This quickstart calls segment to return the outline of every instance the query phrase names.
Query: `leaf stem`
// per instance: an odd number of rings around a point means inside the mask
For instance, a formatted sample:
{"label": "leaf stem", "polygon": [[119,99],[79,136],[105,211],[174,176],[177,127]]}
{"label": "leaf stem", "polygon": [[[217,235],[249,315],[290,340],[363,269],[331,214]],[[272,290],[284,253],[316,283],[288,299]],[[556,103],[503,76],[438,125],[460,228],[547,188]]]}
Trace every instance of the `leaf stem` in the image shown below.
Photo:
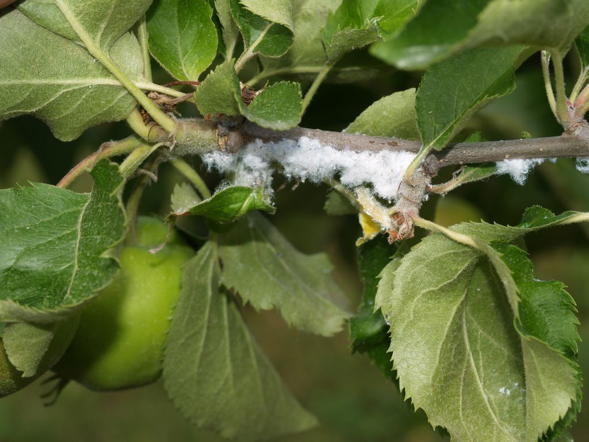
{"label": "leaf stem", "polygon": [[128,229],[128,232],[126,241],[132,243],[136,241],[136,232],[135,230],[136,220],[139,210],[141,199],[150,179],[150,174],[155,174],[163,157],[159,156],[152,160],[146,170],[148,173],[141,177],[135,186],[127,201],[126,208],[126,213]]}
{"label": "leaf stem", "polygon": [[167,115],[140,90],[127,76],[98,45],[87,32],[69,8],[67,4],[62,0],[55,0],[56,4],[70,25],[74,30],[90,54],[96,59],[117,78],[117,79],[162,128],[171,133],[175,132],[176,126],[175,122]]}
{"label": "leaf stem", "polygon": [[202,178],[195,169],[190,166],[186,161],[178,157],[172,157],[170,161],[173,167],[192,183],[199,193],[202,199],[206,199],[211,198],[212,195],[208,187]]}
{"label": "leaf stem", "polygon": [[554,116],[557,118],[556,101],[554,93],[550,71],[550,61],[551,57],[549,51],[542,51],[541,56],[542,71],[543,75],[545,91],[550,108]]}
{"label": "leaf stem", "polygon": [[406,169],[404,176],[404,181],[411,181],[412,178],[416,171],[423,161],[430,153],[432,148],[431,146],[425,147],[427,146],[422,146],[416,156]]}
{"label": "leaf stem", "polygon": [[127,180],[152,153],[165,143],[159,143],[152,145],[142,143],[142,144],[134,149],[125,159],[120,165],[119,168],[121,175]]}
{"label": "leaf stem", "polygon": [[151,82],[152,78],[151,59],[149,51],[148,32],[147,27],[146,16],[144,15],[140,21],[137,27],[137,34],[140,45],[141,46],[143,62],[143,67],[144,75],[145,79]]}
{"label": "leaf stem", "polygon": [[245,65],[255,54],[255,49],[261,42],[265,37],[270,28],[275,24],[270,22],[261,32],[254,42],[243,52],[237,60],[234,66],[237,73],[241,71]]}
{"label": "leaf stem", "polygon": [[159,92],[160,93],[175,97],[182,97],[186,93],[175,89],[161,85],[156,84],[149,82],[144,82],[140,81],[135,83],[136,86],[143,90]]}
{"label": "leaf stem", "polygon": [[131,136],[120,141],[103,143],[98,150],[85,158],[77,164],[57,183],[56,187],[66,188],[70,186],[81,174],[92,169],[97,162],[103,159],[125,154],[130,152],[142,144],[142,141],[134,136]]}
{"label": "leaf stem", "polygon": [[247,87],[252,87],[256,84],[262,80],[269,78],[276,75],[289,74],[319,73],[325,68],[322,66],[292,66],[294,67],[289,67],[265,70],[259,73],[246,82]]}
{"label": "leaf stem", "polygon": [[585,85],[589,76],[589,66],[588,66],[583,69],[583,70],[579,76],[571,93],[569,98],[571,102],[575,102],[578,96]]}
{"label": "leaf stem", "polygon": [[579,117],[583,117],[589,110],[589,85],[584,87],[575,101],[576,115]]}
{"label": "leaf stem", "polygon": [[439,233],[441,233],[451,239],[459,243],[475,249],[483,251],[480,244],[471,237],[457,232],[418,216],[414,216],[413,220],[416,225],[427,230]]}
{"label": "leaf stem", "polygon": [[141,114],[138,109],[134,109],[127,118],[127,123],[136,134],[148,142],[162,141],[164,139],[169,139],[170,135],[166,132],[163,131],[161,127],[154,124],[149,125],[145,123]]}
{"label": "leaf stem", "polygon": [[329,63],[322,68],[307,91],[303,99],[302,108],[304,113],[309,105],[314,96],[322,83],[330,71],[333,66],[333,63]]}
{"label": "leaf stem", "polygon": [[565,82],[563,63],[563,59],[561,53],[555,50],[551,53],[554,69],[556,96],[556,114],[559,121],[563,126],[567,126],[570,120],[567,105],[567,100]]}

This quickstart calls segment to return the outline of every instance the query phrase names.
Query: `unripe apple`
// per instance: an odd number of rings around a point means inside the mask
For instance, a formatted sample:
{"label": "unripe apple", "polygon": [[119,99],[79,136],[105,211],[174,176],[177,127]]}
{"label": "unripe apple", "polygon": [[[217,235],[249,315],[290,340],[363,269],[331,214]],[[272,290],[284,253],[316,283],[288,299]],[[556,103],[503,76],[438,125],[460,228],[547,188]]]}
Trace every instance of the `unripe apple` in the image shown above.
{"label": "unripe apple", "polygon": [[95,297],[82,311],[79,328],[70,348],[55,370],[62,377],[75,380],[93,390],[101,391],[116,390],[141,386],[157,380],[161,373],[164,347],[173,309],[180,292],[182,266],[193,254],[192,249],[182,243],[176,235],[169,239],[166,225],[155,218],[140,217],[136,227],[136,239],[133,245],[123,247],[119,256],[121,270],[112,283]]}

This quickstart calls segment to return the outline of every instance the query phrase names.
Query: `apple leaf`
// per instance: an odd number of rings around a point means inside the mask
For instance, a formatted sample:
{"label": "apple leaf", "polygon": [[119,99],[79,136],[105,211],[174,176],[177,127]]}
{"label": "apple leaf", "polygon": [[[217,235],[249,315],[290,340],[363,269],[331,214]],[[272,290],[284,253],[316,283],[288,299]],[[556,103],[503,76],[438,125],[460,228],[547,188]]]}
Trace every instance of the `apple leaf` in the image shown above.
{"label": "apple leaf", "polygon": [[233,60],[228,60],[218,66],[206,76],[204,80],[195,92],[195,100],[198,110],[202,115],[217,114],[223,114],[229,116],[240,115],[240,108],[236,97],[239,96],[241,91],[239,81],[235,72]]}
{"label": "apple leaf", "polygon": [[103,50],[108,51],[122,35],[129,31],[132,27],[145,13],[153,1],[151,0],[28,0],[19,5],[19,9],[30,18],[42,26],[66,38],[79,42],[79,32],[88,35],[95,45]]}
{"label": "apple leaf", "polygon": [[282,57],[278,58],[263,58],[264,67],[269,70],[287,67],[298,67],[302,66],[319,69],[324,66],[327,61],[327,56],[324,45],[322,32],[327,20],[328,15],[336,10],[340,3],[340,0],[301,0],[293,2],[294,35],[292,45],[288,52]]}
{"label": "apple leaf", "polygon": [[405,26],[417,13],[427,0],[380,0],[376,6],[373,15],[378,18],[378,24],[382,34],[388,37],[393,36],[400,32]]}
{"label": "apple leaf", "polygon": [[78,323],[77,318],[69,318],[63,321],[47,324],[39,325],[20,322],[6,325],[2,335],[2,340],[8,358],[13,366],[22,373],[22,377],[33,377],[41,374],[56,364],[64,354],[69,346],[76,332]]}
{"label": "apple leaf", "polygon": [[237,42],[239,35],[239,30],[233,19],[231,11],[231,0],[214,0],[214,4],[217,17],[218,18],[222,28],[222,34],[225,51],[226,59],[231,59],[233,55],[233,51]]}
{"label": "apple leaf", "polygon": [[341,3],[337,10],[330,14],[323,30],[323,40],[327,56],[328,62],[332,63],[338,60],[346,53],[365,46],[379,39],[379,35],[378,20],[374,17],[373,12],[378,0],[349,0]]}
{"label": "apple leaf", "polygon": [[118,269],[117,260],[104,254],[125,236],[125,216],[120,199],[123,180],[115,164],[103,160],[97,164],[92,172],[95,182],[92,194],[81,194],[44,184],[33,184],[29,186],[0,190],[0,236],[5,239],[0,252],[0,321],[22,321],[40,323],[54,322],[85,301],[110,282]]}
{"label": "apple leaf", "polygon": [[513,91],[515,86],[514,72],[527,54],[526,48],[516,46],[501,48],[484,48],[474,49],[449,59],[436,65],[426,72],[418,90],[416,100],[417,121],[424,149],[442,149],[447,145],[475,111],[490,100],[507,94]]}
{"label": "apple leaf", "polygon": [[525,211],[519,224],[512,226],[506,226],[498,224],[478,223],[466,223],[460,224],[460,231],[465,234],[475,236],[480,239],[487,242],[497,241],[504,242],[513,242],[529,233],[551,227],[581,222],[585,222],[589,220],[589,212],[566,211],[558,215],[540,206],[533,206],[525,210]]}
{"label": "apple leaf", "polygon": [[216,27],[212,20],[212,9],[207,0],[159,0],[148,13],[149,48],[152,55],[171,75],[180,80],[198,80],[199,75],[214,61],[217,51],[218,40]]}
{"label": "apple leaf", "polygon": [[[563,290],[561,284],[533,280],[529,262],[516,261],[512,267],[499,273],[489,258],[478,250],[460,244],[438,233],[426,238],[403,258],[398,268],[387,268],[380,285],[378,297],[381,309],[391,325],[391,350],[400,385],[415,407],[425,411],[432,425],[445,427],[452,437],[461,440],[470,440],[484,433],[489,440],[510,440],[535,441],[557,423],[567,412],[578,396],[579,382],[578,366],[565,356],[576,347],[576,322],[572,300]],[[515,310],[508,300],[518,292],[521,299]],[[547,324],[568,323],[554,330],[548,330]],[[522,260],[523,252],[517,251],[517,259]]]}
{"label": "apple leaf", "polygon": [[417,126],[417,117],[415,107],[415,88],[403,91],[394,93],[378,100],[361,113],[345,130],[345,132],[352,133],[357,133],[375,136],[392,137],[415,140],[419,140],[419,134]]}
{"label": "apple leaf", "polygon": [[272,22],[280,24],[292,30],[294,26],[293,25],[292,14],[293,0],[239,0],[241,4],[251,12]]}
{"label": "apple leaf", "polygon": [[174,214],[185,214],[194,206],[201,202],[201,199],[195,190],[189,183],[184,182],[176,185],[171,196],[171,209]]}
{"label": "apple leaf", "polygon": [[497,167],[493,164],[488,165],[476,166],[467,166],[460,170],[453,178],[446,182],[439,184],[430,186],[431,190],[436,193],[444,195],[457,188],[465,184],[479,181],[487,179],[493,176],[497,173]]}
{"label": "apple leaf", "polygon": [[286,53],[292,44],[293,40],[292,22],[290,0],[274,0],[262,2],[255,0],[230,0],[232,15],[240,30],[243,37],[245,48],[255,54],[259,53],[268,57],[278,57]]}
{"label": "apple leaf", "polygon": [[275,130],[287,130],[296,126],[300,123],[303,111],[302,100],[300,85],[294,82],[281,81],[272,84],[260,92],[248,106],[241,99],[239,102],[241,113],[249,120],[263,127]]}
{"label": "apple leaf", "polygon": [[576,38],[576,43],[582,62],[585,67],[589,67],[589,26]]}
{"label": "apple leaf", "polygon": [[[27,114],[34,115],[47,123],[56,137],[62,140],[71,140],[77,137],[87,128],[101,123],[125,119],[135,106],[135,101],[112,75],[98,63],[79,45],[56,35],[37,25],[16,10],[0,17],[0,120]],[[126,72],[137,78],[142,69],[140,49],[136,39],[130,34],[126,34],[117,41],[110,51],[114,58],[120,60]],[[38,47],[42,41],[42,50]]]}
{"label": "apple leaf", "polygon": [[523,0],[515,2],[511,0],[438,0],[426,2],[415,19],[411,21],[399,35],[375,47],[373,53],[383,60],[404,69],[422,69],[459,51],[475,47],[489,45],[525,45],[537,48],[552,48],[565,51],[573,40],[589,23],[589,3],[584,0]]}
{"label": "apple leaf", "polygon": [[198,426],[216,430],[226,437],[237,437],[246,440],[253,440],[271,438],[308,429],[316,424],[315,418],[302,408],[288,391],[277,373],[256,343],[246,326],[237,309],[225,293],[219,290],[219,266],[215,245],[207,242],[186,265],[183,274],[182,290],[171,323],[164,360],[164,385],[171,399],[185,416]]}
{"label": "apple leaf", "polygon": [[188,212],[193,215],[202,216],[214,222],[223,224],[235,222],[249,212],[256,210],[262,210],[270,213],[274,213],[275,209],[267,200],[262,189],[239,186],[232,186],[223,189],[213,195],[212,197],[202,201],[188,208],[183,212],[177,212],[178,215]]}
{"label": "apple leaf", "polygon": [[298,125],[302,116],[302,100],[300,87],[298,83],[283,81],[275,83],[260,91],[248,106],[241,97],[241,90],[238,78],[234,68],[234,62],[230,60],[223,63],[208,75],[196,91],[195,98],[198,109],[204,115],[210,114],[241,115],[260,126],[276,130],[286,130]]}
{"label": "apple leaf", "polygon": [[288,323],[299,329],[326,336],[330,336],[340,331],[349,314],[339,305],[343,298],[342,293],[331,277],[332,268],[325,254],[305,255],[297,251],[279,232],[270,222],[260,215],[254,213],[247,216],[230,231],[223,236],[219,251],[223,264],[222,283],[228,288],[236,290],[246,302],[251,303],[254,308],[264,310],[277,308]]}
{"label": "apple leaf", "polygon": [[358,248],[357,259],[362,285],[362,292],[361,301],[356,314],[350,321],[350,335],[352,342],[352,351],[366,354],[387,377],[393,380],[395,379],[388,349],[390,345],[390,339],[388,333],[388,327],[382,314],[375,306],[375,299],[380,272],[391,262],[398,266],[401,261],[397,258],[393,258],[397,249],[389,243],[382,234]]}

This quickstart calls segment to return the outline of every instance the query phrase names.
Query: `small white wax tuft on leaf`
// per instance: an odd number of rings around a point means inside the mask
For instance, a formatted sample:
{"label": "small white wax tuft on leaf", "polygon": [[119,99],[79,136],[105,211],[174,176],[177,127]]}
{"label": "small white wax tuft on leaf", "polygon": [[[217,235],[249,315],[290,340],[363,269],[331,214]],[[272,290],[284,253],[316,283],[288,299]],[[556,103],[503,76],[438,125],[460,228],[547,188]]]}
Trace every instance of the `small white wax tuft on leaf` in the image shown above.
{"label": "small white wax tuft on leaf", "polygon": [[387,200],[396,200],[398,188],[406,169],[414,158],[415,154],[403,151],[358,152],[350,150],[338,150],[315,139],[302,137],[297,140],[283,140],[266,144],[259,140],[249,144],[237,154],[230,154],[215,152],[203,155],[203,159],[208,166],[221,172],[233,172],[235,184],[270,186],[274,165],[289,179],[319,183],[337,176],[343,185],[353,188],[363,185],[371,185],[375,194]]}
{"label": "small white wax tuft on leaf", "polygon": [[497,167],[497,174],[509,174],[516,183],[520,185],[524,184],[531,170],[538,165],[544,162],[544,159],[511,159],[505,160],[496,163]]}

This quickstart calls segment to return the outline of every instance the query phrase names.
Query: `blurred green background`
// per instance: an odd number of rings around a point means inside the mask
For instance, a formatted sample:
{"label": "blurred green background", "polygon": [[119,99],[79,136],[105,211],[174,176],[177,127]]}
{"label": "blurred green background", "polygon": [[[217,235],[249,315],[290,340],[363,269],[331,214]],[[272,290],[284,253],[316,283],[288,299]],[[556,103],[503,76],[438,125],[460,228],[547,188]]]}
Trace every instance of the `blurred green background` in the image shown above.
{"label": "blurred green background", "polygon": [[[318,416],[322,426],[307,433],[282,439],[286,442],[366,442],[394,441],[421,442],[445,440],[429,427],[422,413],[414,413],[395,388],[365,357],[351,354],[346,333],[327,339],[304,334],[288,328],[280,318],[271,312],[258,313],[245,309],[244,315],[258,339],[294,393],[308,409]],[[213,434],[196,430],[183,419],[168,400],[160,384],[120,393],[92,393],[76,385],[69,385],[54,406],[45,408],[39,396],[49,388],[37,382],[23,391],[0,401],[0,442],[198,441],[211,442],[221,440]],[[569,209],[589,210],[589,176],[579,174],[570,159],[542,165],[529,178],[525,186],[518,186],[507,177],[499,177],[486,182],[469,185],[438,202],[438,218],[448,224],[469,217],[504,223],[516,223],[526,207],[537,203],[557,212]],[[0,188],[35,181],[56,183],[75,163],[98,147],[101,142],[124,137],[129,132],[123,123],[91,129],[75,142],[63,143],[56,141],[43,124],[31,118],[20,118],[0,123]],[[354,216],[328,217],[322,209],[327,189],[302,184],[295,187],[289,183],[276,192],[278,212],[273,219],[282,232],[301,250],[308,253],[326,251],[335,263],[337,279],[349,296],[351,305],[357,304],[360,288],[355,263],[355,240],[360,233]],[[578,303],[583,341],[580,357],[585,378],[589,378],[589,274],[589,227],[571,226],[531,236],[527,246],[537,266],[538,278],[564,280]],[[559,131],[544,99],[539,66],[534,61],[524,65],[518,76],[518,87],[515,93],[488,106],[474,117],[467,131],[482,131],[488,139],[517,138],[526,132],[534,136],[558,135]],[[334,78],[321,89],[305,117],[303,126],[342,130],[365,108],[382,95],[416,85],[419,77],[373,66],[361,81],[353,85],[341,83],[342,78]],[[158,184],[150,187],[141,210],[146,213],[164,213],[169,206],[170,189],[180,179],[164,166]],[[576,441],[589,440],[589,407],[585,406],[574,429]],[[87,176],[75,182],[74,189],[84,191],[92,184]],[[360,52],[352,63],[372,63]],[[220,178],[208,173],[207,179],[212,186]]]}

